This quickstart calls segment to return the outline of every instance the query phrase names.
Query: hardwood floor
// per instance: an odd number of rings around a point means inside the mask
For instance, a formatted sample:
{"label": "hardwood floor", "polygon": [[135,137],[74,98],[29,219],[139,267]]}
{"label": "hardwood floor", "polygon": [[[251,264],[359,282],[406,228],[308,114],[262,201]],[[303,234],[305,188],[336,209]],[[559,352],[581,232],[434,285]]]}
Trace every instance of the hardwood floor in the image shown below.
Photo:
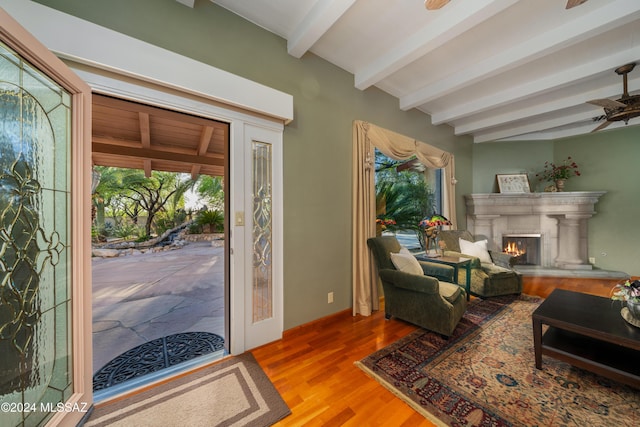
{"label": "hardwood floor", "polygon": [[[278,426],[434,426],[432,424],[354,365],[356,361],[412,332],[417,327],[396,319],[386,321],[381,310],[369,317],[353,316],[349,310],[285,332],[283,339],[253,350],[253,354],[291,409],[292,414],[275,425]],[[524,293],[546,297],[554,287],[583,292],[608,297],[610,288],[619,280],[546,278],[531,277],[524,280]]]}
{"label": "hardwood floor", "polygon": [[353,317],[350,310],[286,332],[283,339],[251,351],[293,412],[275,426],[373,426],[429,426],[433,425],[378,383],[364,374],[354,363],[415,330],[415,326],[398,320],[385,321],[383,312],[379,311],[368,317],[359,316]]}

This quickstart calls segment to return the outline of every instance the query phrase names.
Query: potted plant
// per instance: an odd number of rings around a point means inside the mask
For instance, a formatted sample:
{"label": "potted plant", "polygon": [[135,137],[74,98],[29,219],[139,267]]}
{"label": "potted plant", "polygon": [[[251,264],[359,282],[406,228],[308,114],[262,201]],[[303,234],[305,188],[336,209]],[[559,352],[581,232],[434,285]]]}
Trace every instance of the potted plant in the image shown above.
{"label": "potted plant", "polygon": [[612,289],[611,298],[613,300],[617,300],[626,302],[626,305],[631,315],[640,321],[640,280],[628,280],[623,283],[615,285]]}
{"label": "potted plant", "polygon": [[557,191],[563,191],[565,181],[573,176],[581,176],[577,163],[570,156],[559,165],[551,162],[545,162],[543,173],[536,174],[540,181],[553,182],[555,183]]}

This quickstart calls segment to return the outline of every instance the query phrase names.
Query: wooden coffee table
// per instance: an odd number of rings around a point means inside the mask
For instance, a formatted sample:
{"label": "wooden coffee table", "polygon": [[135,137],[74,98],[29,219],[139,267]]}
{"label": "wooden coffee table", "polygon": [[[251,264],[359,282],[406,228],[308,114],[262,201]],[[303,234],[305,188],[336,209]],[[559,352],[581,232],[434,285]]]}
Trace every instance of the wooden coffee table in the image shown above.
{"label": "wooden coffee table", "polygon": [[[621,307],[619,302],[613,303],[610,299],[571,291],[556,289],[549,296],[532,314],[536,369],[542,369],[542,358],[543,354],[614,380],[640,389],[640,329],[628,324],[620,314]],[[546,332],[542,333],[543,325],[548,325]]]}

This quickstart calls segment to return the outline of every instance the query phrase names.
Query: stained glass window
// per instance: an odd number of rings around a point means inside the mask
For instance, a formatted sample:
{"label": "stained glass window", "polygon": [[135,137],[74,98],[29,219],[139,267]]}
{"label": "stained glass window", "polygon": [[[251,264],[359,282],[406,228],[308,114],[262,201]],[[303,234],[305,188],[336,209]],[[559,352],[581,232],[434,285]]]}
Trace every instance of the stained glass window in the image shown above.
{"label": "stained glass window", "polygon": [[1,426],[42,425],[53,415],[42,408],[55,409],[56,403],[66,401],[72,393],[71,299],[70,194],[70,149],[71,95],[23,60],[5,45],[0,43],[0,403],[8,403],[26,411],[0,413]]}
{"label": "stained glass window", "polygon": [[253,321],[257,322],[273,317],[273,282],[272,259],[272,150],[271,144],[253,141],[253,169],[252,173],[253,199],[253,282],[252,301]]}

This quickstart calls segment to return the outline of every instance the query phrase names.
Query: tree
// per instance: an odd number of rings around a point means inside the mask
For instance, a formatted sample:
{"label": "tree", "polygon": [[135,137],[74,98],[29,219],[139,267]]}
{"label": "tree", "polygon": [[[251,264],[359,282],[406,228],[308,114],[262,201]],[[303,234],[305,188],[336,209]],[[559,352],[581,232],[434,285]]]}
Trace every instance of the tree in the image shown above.
{"label": "tree", "polygon": [[151,177],[145,177],[143,171],[137,170],[131,170],[131,172],[123,177],[122,184],[123,187],[131,191],[123,196],[128,199],[133,203],[138,203],[147,216],[145,227],[146,236],[151,236],[151,228],[155,215],[162,210],[168,202],[174,198],[180,199],[188,189],[193,186],[194,181],[176,173],[153,171]]}
{"label": "tree", "polygon": [[[104,218],[104,210],[109,208],[114,219],[125,216],[129,217],[134,224],[138,223],[138,218],[142,213],[146,213],[147,219],[145,226],[145,235],[150,237],[152,225],[157,214],[167,208],[174,212],[181,206],[185,192],[194,185],[195,181],[189,179],[183,174],[153,171],[151,177],[145,177],[144,172],[140,170],[105,167],[98,168],[102,175],[100,183],[96,189],[99,217],[102,209],[102,218]],[[102,219],[102,226],[104,226],[104,219]]]}
{"label": "tree", "polygon": [[197,192],[200,197],[204,199],[209,207],[213,209],[222,210],[224,207],[224,186],[222,177],[205,176],[199,178],[197,186]]}

